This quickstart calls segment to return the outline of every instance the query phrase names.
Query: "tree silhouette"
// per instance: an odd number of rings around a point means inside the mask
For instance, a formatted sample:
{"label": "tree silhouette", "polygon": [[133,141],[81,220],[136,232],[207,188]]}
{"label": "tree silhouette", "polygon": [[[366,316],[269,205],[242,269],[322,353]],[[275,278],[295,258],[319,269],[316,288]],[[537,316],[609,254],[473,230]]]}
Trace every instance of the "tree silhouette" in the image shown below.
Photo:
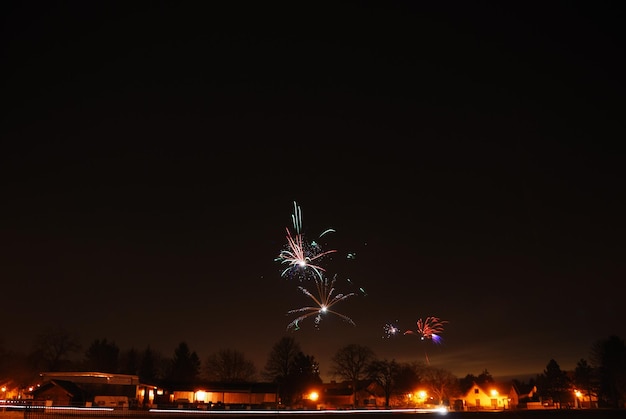
{"label": "tree silhouette", "polygon": [[181,342],[175,350],[174,357],[172,359],[167,381],[172,384],[183,386],[188,386],[194,384],[197,380],[199,375],[201,363],[195,351],[191,352],[186,342]]}
{"label": "tree silhouette", "polygon": [[243,353],[234,349],[222,349],[208,356],[205,366],[205,374],[208,379],[212,381],[229,382],[249,382],[255,379],[256,372],[256,368],[253,362],[247,359]]}
{"label": "tree silhouette", "polygon": [[268,381],[279,383],[289,375],[293,366],[294,359],[301,351],[300,345],[298,344],[293,336],[288,335],[283,337],[273,345],[262,374]]}
{"label": "tree silhouette", "polygon": [[438,400],[440,404],[443,403],[449,402],[451,398],[459,394],[460,390],[458,384],[458,379],[451,372],[444,369],[427,366],[423,371],[422,384],[426,385],[428,393],[434,398]]}
{"label": "tree silhouette", "polygon": [[142,354],[139,367],[138,374],[141,381],[145,383],[156,383],[159,378],[157,363],[157,356],[151,349],[148,345]]}
{"label": "tree silhouette", "polygon": [[337,351],[332,358],[331,375],[342,378],[352,383],[353,399],[353,406],[358,406],[357,393],[357,388],[360,380],[366,377],[368,364],[377,358],[374,353],[369,347],[356,344],[348,344]]}
{"label": "tree silhouette", "polygon": [[415,361],[413,362],[408,362],[399,364],[399,368],[396,377],[396,396],[404,398],[404,394],[410,393],[421,383],[423,372],[427,365],[421,361]]}
{"label": "tree silhouette", "polygon": [[118,364],[119,366],[119,371],[123,374],[139,375],[139,368],[140,358],[139,354],[135,348],[132,348],[128,350],[120,353]]}
{"label": "tree silhouette", "polygon": [[593,345],[591,353],[591,360],[594,366],[597,368],[600,381],[599,401],[602,401],[606,406],[618,408],[623,407],[626,402],[626,347],[623,340],[613,334],[606,339],[600,340]]}
{"label": "tree silhouette", "polygon": [[294,358],[291,365],[290,371],[284,381],[283,386],[283,393],[285,397],[285,404],[290,405],[295,401],[300,399],[304,393],[320,385],[322,381],[319,375],[319,365],[313,356],[307,355],[300,351]]}
{"label": "tree silhouette", "polygon": [[396,382],[400,369],[400,365],[394,360],[390,360],[385,359],[383,360],[375,360],[369,363],[367,370],[367,376],[378,384],[383,390],[385,397],[385,407],[389,409],[391,396],[396,389]]}
{"label": "tree silhouette", "polygon": [[591,401],[593,396],[597,396],[599,388],[599,384],[593,367],[591,367],[585,359],[580,359],[578,362],[574,371],[573,379],[573,383],[589,401],[589,407],[592,407]]}
{"label": "tree silhouette", "polygon": [[292,403],[292,397],[293,393],[287,384],[287,380],[293,370],[296,358],[301,352],[300,346],[296,341],[294,337],[290,335],[286,335],[277,341],[273,346],[266,363],[262,375],[265,379],[278,385],[278,392],[281,403],[289,405]]}
{"label": "tree silhouette", "polygon": [[538,392],[543,396],[551,399],[560,406],[562,402],[567,402],[572,399],[573,396],[570,391],[571,387],[567,374],[562,371],[558,363],[552,358],[547,365],[542,375],[538,376]]}
{"label": "tree silhouette", "polygon": [[101,340],[97,339],[92,342],[85,354],[85,365],[87,370],[94,371],[112,373],[118,372],[119,348],[114,342],[108,342],[106,338]]}
{"label": "tree silhouette", "polygon": [[485,368],[477,378],[476,376],[476,383],[480,385],[491,384],[495,382],[493,377],[486,368]]}
{"label": "tree silhouette", "polygon": [[33,345],[33,349],[29,357],[30,361],[34,367],[40,371],[52,371],[72,370],[73,361],[69,357],[76,353],[80,350],[81,346],[76,338],[63,328],[44,333],[36,337]]}

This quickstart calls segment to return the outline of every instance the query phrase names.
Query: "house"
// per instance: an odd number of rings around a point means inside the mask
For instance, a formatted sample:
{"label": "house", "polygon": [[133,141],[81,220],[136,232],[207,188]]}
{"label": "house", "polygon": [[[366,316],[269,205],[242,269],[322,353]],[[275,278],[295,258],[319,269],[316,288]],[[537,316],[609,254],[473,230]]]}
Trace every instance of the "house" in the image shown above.
{"label": "house", "polygon": [[515,388],[512,383],[487,383],[479,385],[474,382],[470,389],[463,395],[455,400],[454,405],[454,410],[508,410],[516,407],[519,402],[519,396]]}
{"label": "house", "polygon": [[36,389],[33,390],[33,400],[37,401],[41,401],[48,405],[67,406],[73,406],[84,405],[87,400],[94,398],[77,384],[70,381],[53,379],[41,385]]}
{"label": "house", "polygon": [[219,406],[226,406],[236,408],[276,408],[278,400],[278,386],[273,383],[251,383],[247,382],[237,383],[206,382],[189,387],[173,387],[158,395],[155,401],[160,407],[170,405],[179,408],[210,409]]}
{"label": "house", "polygon": [[318,408],[323,409],[340,409],[356,407],[357,408],[381,408],[385,407],[385,394],[379,384],[372,380],[362,380],[357,383],[356,400],[356,406],[354,406],[354,402],[353,385],[351,381],[346,381],[338,383],[333,381],[321,385],[321,393],[318,402]]}
{"label": "house", "polygon": [[33,399],[59,405],[97,404],[115,407],[122,407],[126,408],[143,403],[147,393],[154,392],[154,387],[141,384],[137,375],[114,374],[97,372],[45,372],[40,374],[42,381],[39,387],[33,391]]}

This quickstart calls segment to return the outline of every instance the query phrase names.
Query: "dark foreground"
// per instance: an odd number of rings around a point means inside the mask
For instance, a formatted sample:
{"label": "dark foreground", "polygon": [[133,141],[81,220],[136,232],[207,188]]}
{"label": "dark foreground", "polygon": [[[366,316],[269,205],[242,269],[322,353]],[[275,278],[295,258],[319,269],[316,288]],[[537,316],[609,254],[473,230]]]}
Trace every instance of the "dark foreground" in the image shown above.
{"label": "dark foreground", "polygon": [[[394,419],[432,419],[436,418],[445,419],[567,419],[626,419],[626,410],[615,410],[596,409],[592,410],[530,410],[502,411],[487,411],[473,412],[465,411],[435,412],[417,412],[369,411],[307,411],[297,412],[277,411],[262,413],[252,411],[231,412],[223,414],[208,413],[199,415],[197,419],[220,416],[219,418],[236,416],[252,419],[272,418],[287,419],[302,419],[306,418],[315,419],[371,419],[375,418]],[[182,415],[165,413],[156,415],[164,419],[183,419]]]}
{"label": "dark foreground", "polygon": [[[270,417],[284,419],[303,419],[303,416],[312,419],[316,418],[331,419],[371,419],[375,418],[392,419],[432,419],[436,418],[445,419],[567,419],[626,419],[626,410],[595,410],[538,410],[496,411],[469,412],[465,411],[453,411],[441,413],[437,412],[413,412],[361,411],[357,412],[347,411],[341,413],[337,412],[322,411],[302,413],[276,412],[269,414],[242,413],[241,417],[253,419],[258,419]],[[176,419],[180,416],[168,416],[168,418]]]}
{"label": "dark foreground", "polygon": [[165,411],[134,411],[88,412],[75,410],[71,411],[54,411],[39,409],[29,411],[13,412],[0,412],[0,419],[147,419],[181,419],[186,418],[209,419],[245,418],[250,419],[272,418],[289,419],[319,418],[328,419],[370,419],[374,418],[395,419],[427,419],[431,418],[452,419],[561,419],[626,419],[626,409],[613,410],[607,409],[535,410],[483,411],[457,411],[441,412],[406,410],[402,411],[361,410],[357,411],[346,410],[338,411],[287,411],[283,410],[245,411],[180,411],[175,410]]}

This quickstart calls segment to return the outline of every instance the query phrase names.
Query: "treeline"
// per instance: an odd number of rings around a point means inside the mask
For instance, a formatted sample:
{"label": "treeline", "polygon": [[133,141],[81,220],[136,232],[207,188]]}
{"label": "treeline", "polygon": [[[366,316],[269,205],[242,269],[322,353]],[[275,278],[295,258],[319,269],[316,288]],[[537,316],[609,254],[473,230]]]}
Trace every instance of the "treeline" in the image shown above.
{"label": "treeline", "polygon": [[[6,388],[26,388],[37,383],[41,372],[70,371],[91,371],[137,375],[142,382],[169,388],[184,388],[207,382],[226,382],[230,383],[263,381],[277,383],[282,402],[287,405],[298,403],[302,395],[313,386],[321,384],[319,365],[313,355],[304,353],[292,334],[284,336],[273,345],[265,365],[260,369],[238,349],[222,349],[209,355],[203,360],[184,342],[180,342],[171,356],[165,356],[147,346],[140,350],[135,349],[121,350],[113,340],[96,339],[84,349],[73,335],[62,329],[37,336],[30,352],[26,354],[9,351],[0,342],[0,385]],[[515,387],[531,401],[551,400],[557,403],[572,403],[575,390],[581,391],[586,399],[598,399],[598,406],[621,408],[626,407],[626,347],[623,340],[615,335],[596,342],[590,350],[590,359],[581,358],[573,371],[562,371],[556,359],[548,360],[545,370],[526,382],[514,379]],[[439,401],[445,403],[467,392],[475,382],[481,386],[495,381],[486,369],[476,376],[470,373],[460,379],[445,369],[431,367],[421,362],[398,362],[393,359],[380,359],[369,347],[352,344],[338,349],[331,360],[330,373],[337,379],[351,382],[354,390],[364,381],[376,381],[385,393],[386,404],[390,405],[394,398],[401,397],[418,387],[424,388]],[[353,392],[354,402],[358,406],[357,393]]]}

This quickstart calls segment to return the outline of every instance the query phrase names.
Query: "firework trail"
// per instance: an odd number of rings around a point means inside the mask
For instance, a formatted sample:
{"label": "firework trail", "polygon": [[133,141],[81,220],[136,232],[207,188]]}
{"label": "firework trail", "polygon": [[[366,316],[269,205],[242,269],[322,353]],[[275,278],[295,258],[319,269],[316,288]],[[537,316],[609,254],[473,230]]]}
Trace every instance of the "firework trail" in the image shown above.
{"label": "firework trail", "polygon": [[333,314],[354,326],[355,322],[350,318],[330,308],[336,305],[336,304],[347,299],[357,294],[353,293],[343,294],[341,293],[335,294],[335,289],[336,277],[331,280],[324,277],[319,278],[315,277],[317,296],[303,286],[298,287],[301,291],[315,302],[316,306],[307,306],[297,309],[290,310],[287,314],[302,313],[287,326],[287,330],[291,329],[298,330],[301,322],[310,317],[314,317],[314,323],[316,328],[318,328],[324,314]]}
{"label": "firework trail", "polygon": [[[419,336],[421,340],[429,340],[436,344],[441,344],[441,338],[440,334],[444,331],[444,324],[448,323],[447,321],[443,321],[436,317],[428,317],[425,319],[419,319],[417,322],[417,330],[415,331],[409,330],[403,333],[404,335],[411,334]],[[429,359],[427,354],[425,350],[426,361],[429,365]]]}
{"label": "firework trail", "polygon": [[[300,207],[294,201],[294,211],[292,219],[294,234],[286,227],[287,248],[281,251],[275,260],[288,266],[281,273],[281,277],[294,276],[299,277],[301,280],[309,277],[309,272],[313,271],[316,278],[323,279],[324,268],[319,265],[317,261],[327,255],[336,252],[335,250],[322,251],[321,247],[315,242],[307,243],[302,232],[302,216]],[[326,234],[335,231],[332,229],[328,229],[320,234],[320,238]]]}

